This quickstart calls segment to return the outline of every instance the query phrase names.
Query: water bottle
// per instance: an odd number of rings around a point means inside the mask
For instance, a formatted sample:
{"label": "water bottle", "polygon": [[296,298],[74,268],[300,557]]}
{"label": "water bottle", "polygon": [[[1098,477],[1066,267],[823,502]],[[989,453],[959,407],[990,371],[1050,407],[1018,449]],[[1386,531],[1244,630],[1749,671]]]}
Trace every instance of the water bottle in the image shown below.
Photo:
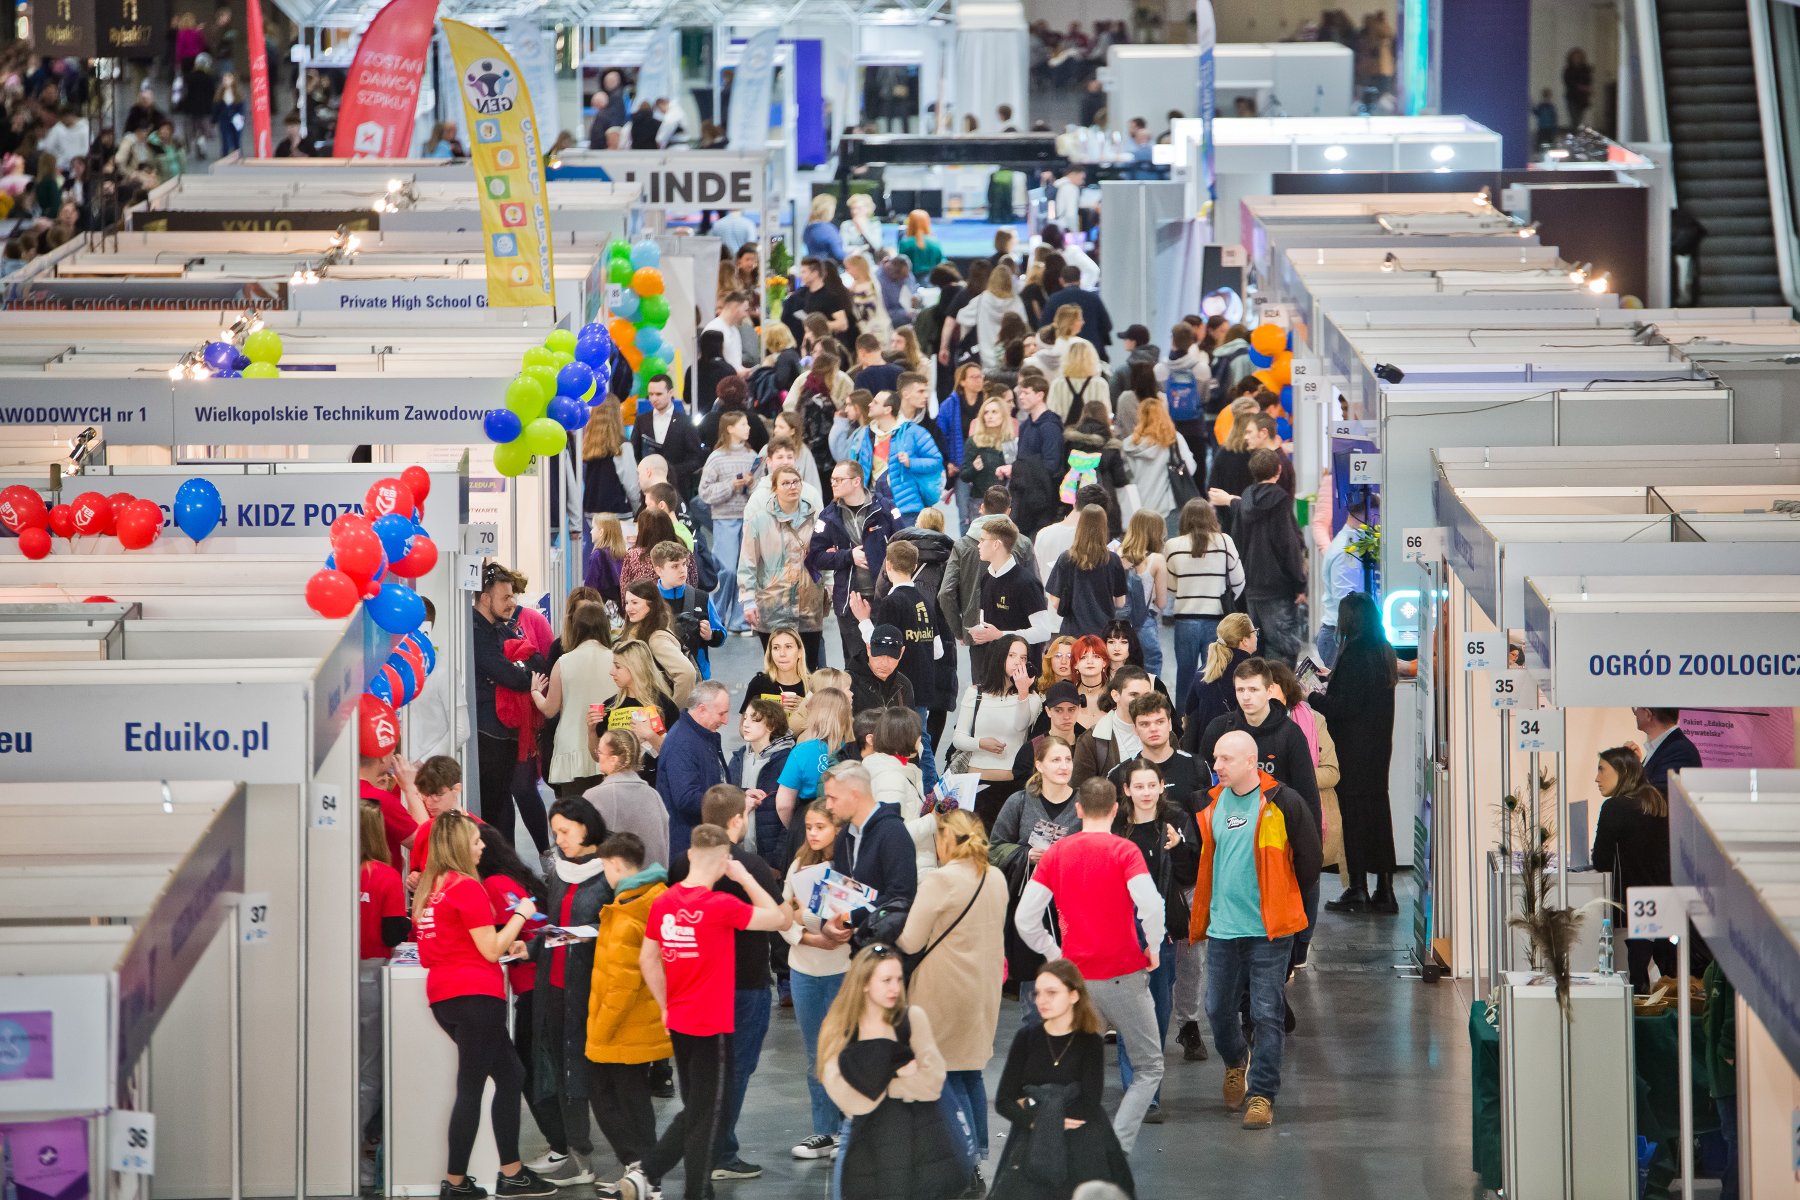
{"label": "water bottle", "polygon": [[1608,976],[1615,974],[1614,963],[1613,927],[1611,917],[1603,917],[1601,929],[1597,965],[1597,973]]}

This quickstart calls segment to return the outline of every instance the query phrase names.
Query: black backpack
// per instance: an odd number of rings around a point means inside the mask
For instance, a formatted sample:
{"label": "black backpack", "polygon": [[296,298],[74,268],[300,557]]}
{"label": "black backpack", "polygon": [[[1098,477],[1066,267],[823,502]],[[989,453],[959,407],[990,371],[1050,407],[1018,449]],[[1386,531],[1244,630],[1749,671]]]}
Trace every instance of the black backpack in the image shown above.
{"label": "black backpack", "polygon": [[778,385],[774,366],[762,365],[753,369],[746,382],[751,409],[760,416],[772,421],[778,416],[786,399]]}

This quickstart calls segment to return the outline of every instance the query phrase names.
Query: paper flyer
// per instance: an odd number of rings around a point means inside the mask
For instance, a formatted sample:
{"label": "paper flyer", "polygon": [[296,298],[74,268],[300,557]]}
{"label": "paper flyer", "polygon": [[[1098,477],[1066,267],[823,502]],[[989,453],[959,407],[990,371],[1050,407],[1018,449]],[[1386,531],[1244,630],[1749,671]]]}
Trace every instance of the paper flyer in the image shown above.
{"label": "paper flyer", "polygon": [[815,884],[808,908],[824,923],[840,915],[874,907],[878,894],[876,890],[837,871],[828,869],[824,876]]}

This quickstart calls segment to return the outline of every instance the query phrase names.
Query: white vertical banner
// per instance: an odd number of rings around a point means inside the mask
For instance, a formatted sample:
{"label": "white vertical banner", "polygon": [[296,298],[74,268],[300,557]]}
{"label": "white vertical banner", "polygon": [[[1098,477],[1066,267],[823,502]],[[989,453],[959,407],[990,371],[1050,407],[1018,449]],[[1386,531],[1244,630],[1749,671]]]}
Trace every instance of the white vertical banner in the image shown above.
{"label": "white vertical banner", "polygon": [[1217,41],[1216,18],[1211,0],[1196,0],[1196,38],[1198,45],[1199,80],[1196,113],[1202,124],[1202,143],[1201,158],[1203,181],[1209,203],[1216,200],[1215,147],[1213,126],[1216,89],[1215,49]]}
{"label": "white vertical banner", "polygon": [[768,138],[771,89],[780,37],[780,28],[770,28],[757,33],[744,46],[734,73],[731,108],[727,129],[727,144],[731,150],[756,153],[764,148]]}
{"label": "white vertical banner", "polygon": [[535,20],[530,18],[509,23],[504,29],[501,39],[511,52],[524,77],[535,111],[542,144],[546,150],[562,130],[556,81],[555,44],[554,32],[546,29]]}
{"label": "white vertical banner", "polygon": [[678,33],[671,27],[663,25],[654,30],[648,43],[644,61],[638,74],[634,107],[638,104],[647,103],[653,106],[658,99],[668,99],[672,105],[685,109],[677,93],[678,77]]}

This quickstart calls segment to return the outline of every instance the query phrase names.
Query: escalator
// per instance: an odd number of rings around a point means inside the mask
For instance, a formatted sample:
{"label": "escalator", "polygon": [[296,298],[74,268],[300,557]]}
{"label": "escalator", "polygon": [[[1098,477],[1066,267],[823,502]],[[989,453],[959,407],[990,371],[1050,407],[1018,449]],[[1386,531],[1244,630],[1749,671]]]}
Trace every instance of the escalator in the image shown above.
{"label": "escalator", "polygon": [[1778,268],[1776,238],[1758,102],[1749,17],[1745,0],[1655,0],[1666,112],[1673,152],[1676,193],[1680,207],[1699,221],[1708,234],[1698,254],[1697,302],[1709,306],[1787,305]]}

